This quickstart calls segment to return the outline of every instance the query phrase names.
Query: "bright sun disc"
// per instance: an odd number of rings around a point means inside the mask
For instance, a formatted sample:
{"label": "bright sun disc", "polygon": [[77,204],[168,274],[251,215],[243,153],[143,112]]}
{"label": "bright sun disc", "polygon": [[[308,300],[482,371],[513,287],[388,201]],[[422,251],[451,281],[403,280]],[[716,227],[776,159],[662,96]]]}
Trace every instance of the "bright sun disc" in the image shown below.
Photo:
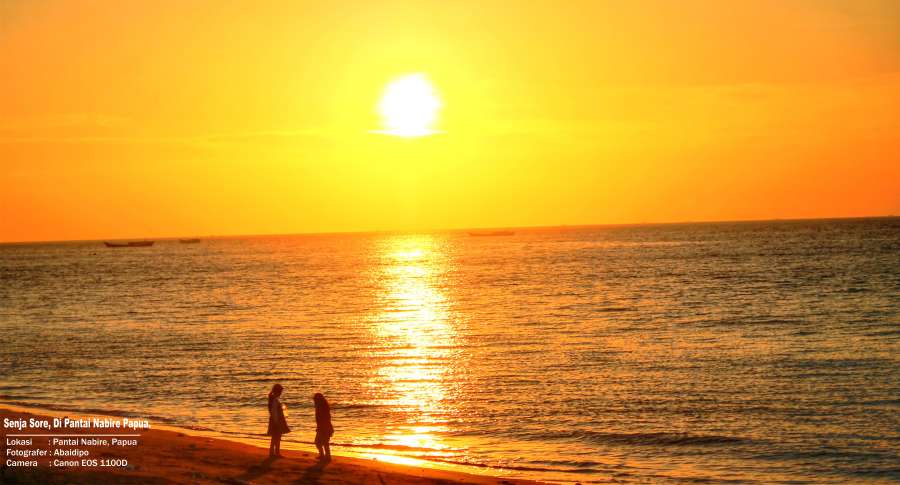
{"label": "bright sun disc", "polygon": [[436,133],[432,127],[437,118],[437,114],[442,105],[433,87],[424,74],[418,73],[403,76],[390,82],[386,87],[378,107],[383,120],[384,129],[378,132],[385,134],[406,137],[414,137],[430,135]]}

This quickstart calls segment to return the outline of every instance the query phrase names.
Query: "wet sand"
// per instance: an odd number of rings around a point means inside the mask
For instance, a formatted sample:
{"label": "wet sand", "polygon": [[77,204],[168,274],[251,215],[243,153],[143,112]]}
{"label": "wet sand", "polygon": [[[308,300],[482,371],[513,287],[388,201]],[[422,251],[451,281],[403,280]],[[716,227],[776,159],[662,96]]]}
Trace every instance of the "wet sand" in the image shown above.
{"label": "wet sand", "polygon": [[[379,485],[402,484],[535,484],[540,482],[526,481],[393,464],[375,460],[338,456],[328,463],[318,462],[314,448],[309,452],[282,450],[283,458],[273,460],[268,458],[268,450],[248,444],[180,432],[176,430],[152,429],[141,432],[138,446],[112,449],[105,447],[91,453],[90,458],[127,458],[130,465],[126,468],[22,468],[5,466],[7,456],[3,456],[3,483],[66,483],[89,484],[126,483],[307,484],[366,484]],[[0,418],[15,418],[50,417],[37,414],[27,413],[17,409],[0,408]],[[6,450],[6,434],[16,431],[3,429],[3,445]]]}

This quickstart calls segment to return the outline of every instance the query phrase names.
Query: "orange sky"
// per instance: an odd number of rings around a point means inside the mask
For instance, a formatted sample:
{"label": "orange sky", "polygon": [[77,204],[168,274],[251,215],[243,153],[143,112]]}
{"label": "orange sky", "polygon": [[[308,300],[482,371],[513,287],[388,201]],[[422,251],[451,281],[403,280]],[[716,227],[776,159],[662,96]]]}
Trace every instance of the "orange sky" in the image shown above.
{"label": "orange sky", "polygon": [[[0,241],[114,238],[435,228],[883,215],[900,213],[900,2],[863,0],[499,2],[469,1],[364,2],[220,1],[3,0],[0,9]],[[415,71],[428,76],[443,102],[436,135],[404,139],[372,132],[381,128],[376,106],[387,82]]]}

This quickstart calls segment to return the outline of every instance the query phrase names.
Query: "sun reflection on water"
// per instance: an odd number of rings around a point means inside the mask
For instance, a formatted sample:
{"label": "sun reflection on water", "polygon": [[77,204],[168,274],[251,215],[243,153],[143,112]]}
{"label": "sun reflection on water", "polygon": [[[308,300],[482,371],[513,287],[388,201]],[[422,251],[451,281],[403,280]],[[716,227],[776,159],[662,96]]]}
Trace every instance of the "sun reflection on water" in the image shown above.
{"label": "sun reflection on water", "polygon": [[442,278],[447,269],[446,257],[439,242],[429,235],[408,235],[390,239],[382,250],[381,256],[383,263],[379,281],[382,287],[378,308],[371,315],[371,328],[378,350],[375,356],[379,366],[372,374],[369,384],[373,396],[379,404],[390,407],[401,419],[387,424],[381,441],[386,445],[402,447],[414,452],[439,455],[449,447],[441,438],[449,429],[448,417],[453,414],[448,393],[452,361],[457,357],[459,337],[448,313],[448,300],[441,287]]}

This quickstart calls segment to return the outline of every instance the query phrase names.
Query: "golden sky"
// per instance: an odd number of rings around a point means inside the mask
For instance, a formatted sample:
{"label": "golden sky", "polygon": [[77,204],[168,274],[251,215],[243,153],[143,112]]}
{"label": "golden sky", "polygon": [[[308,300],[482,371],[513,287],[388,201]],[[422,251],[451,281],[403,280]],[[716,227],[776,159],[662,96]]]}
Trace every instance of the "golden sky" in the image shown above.
{"label": "golden sky", "polygon": [[[0,0],[0,241],[115,238],[507,226],[853,216],[900,214],[900,2],[893,0],[692,0],[499,2],[481,1],[223,1]],[[441,104],[433,135],[400,138],[385,132],[377,107],[388,82],[418,72],[432,84]]]}

